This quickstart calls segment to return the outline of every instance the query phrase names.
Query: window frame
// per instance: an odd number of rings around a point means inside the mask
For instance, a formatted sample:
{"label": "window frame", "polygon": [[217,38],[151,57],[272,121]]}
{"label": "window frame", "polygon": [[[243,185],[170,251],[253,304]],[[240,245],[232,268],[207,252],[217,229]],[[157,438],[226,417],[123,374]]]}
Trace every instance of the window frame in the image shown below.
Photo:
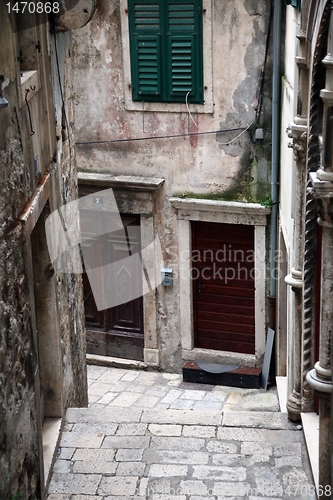
{"label": "window frame", "polygon": [[[129,33],[128,10],[128,0],[120,0],[122,41],[123,57],[124,85],[124,97],[125,109],[129,111],[177,112],[189,112],[185,102],[164,102],[132,101],[131,71]],[[204,84],[203,93],[203,104],[193,103],[189,103],[191,113],[213,113],[214,109],[213,98],[213,80],[212,76],[213,72],[212,65],[213,34],[212,15],[212,0],[202,0],[203,13],[202,18],[203,60],[203,80]]]}

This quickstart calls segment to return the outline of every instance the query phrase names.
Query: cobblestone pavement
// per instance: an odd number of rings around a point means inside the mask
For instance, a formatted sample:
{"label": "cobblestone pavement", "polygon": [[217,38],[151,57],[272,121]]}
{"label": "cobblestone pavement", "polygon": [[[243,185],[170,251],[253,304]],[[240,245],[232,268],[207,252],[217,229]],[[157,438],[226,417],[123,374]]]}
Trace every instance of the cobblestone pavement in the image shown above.
{"label": "cobblestone pavement", "polygon": [[89,408],[69,409],[48,492],[48,500],[221,500],[272,500],[283,499],[312,500],[316,498],[302,430],[287,420],[286,414],[280,412],[275,388],[268,391],[184,383],[181,375],[173,374],[88,366],[89,390]]}

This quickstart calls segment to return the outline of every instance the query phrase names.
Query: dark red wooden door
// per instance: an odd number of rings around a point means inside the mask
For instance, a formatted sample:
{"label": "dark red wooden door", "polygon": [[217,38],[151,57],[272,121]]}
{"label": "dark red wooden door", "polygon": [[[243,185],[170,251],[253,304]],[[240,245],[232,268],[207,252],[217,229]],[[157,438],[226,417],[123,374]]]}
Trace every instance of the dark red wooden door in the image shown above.
{"label": "dark red wooden door", "polygon": [[142,270],[140,259],[125,259],[136,254],[141,254],[141,244],[139,231],[129,234],[129,228],[141,225],[139,216],[121,215],[122,221],[125,230],[116,231],[93,238],[93,233],[98,231],[101,218],[99,213],[97,217],[93,211],[80,211],[82,234],[85,240],[85,245],[91,245],[91,255],[90,259],[92,263],[91,267],[108,263],[115,263],[115,266],[103,270],[100,277],[101,287],[106,282],[112,283],[112,291],[119,300],[119,305],[98,312],[87,275],[84,272],[83,279],[87,337],[87,353],[130,359],[143,360],[144,333],[143,328],[143,296],[132,298],[131,291],[134,287],[136,291],[142,287]]}
{"label": "dark red wooden door", "polygon": [[193,283],[195,346],[201,348],[212,349],[251,354],[255,353],[254,255],[254,226],[198,222],[192,222],[192,264],[191,275]]}

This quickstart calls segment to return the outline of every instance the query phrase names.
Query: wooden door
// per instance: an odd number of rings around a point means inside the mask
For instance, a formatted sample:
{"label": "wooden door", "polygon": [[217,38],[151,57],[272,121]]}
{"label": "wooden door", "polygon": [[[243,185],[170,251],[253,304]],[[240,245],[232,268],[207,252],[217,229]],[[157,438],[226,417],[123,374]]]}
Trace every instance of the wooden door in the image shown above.
{"label": "wooden door", "polygon": [[[193,286],[195,346],[201,348],[227,351],[251,354],[255,354],[255,328],[254,265],[254,226],[198,222],[192,222],[192,265],[191,274]],[[265,280],[265,271],[261,270],[263,274]]]}
{"label": "wooden door", "polygon": [[124,230],[116,231],[95,238],[90,235],[98,231],[101,218],[99,213],[97,217],[93,211],[82,211],[80,215],[82,232],[86,246],[91,245],[91,257],[92,267],[109,263],[116,264],[110,269],[103,269],[100,278],[101,286],[105,286],[103,281],[112,283],[112,290],[119,300],[119,305],[98,312],[87,275],[84,273],[83,277],[87,340],[87,353],[130,359],[143,360],[144,333],[143,328],[143,301],[142,294],[138,297],[132,298],[131,293],[134,284],[136,290],[142,289],[142,269],[140,259],[130,258],[124,263],[124,259],[130,256],[141,255],[141,243],[139,231],[129,234],[130,228],[140,226],[140,217],[133,215],[121,215]]}

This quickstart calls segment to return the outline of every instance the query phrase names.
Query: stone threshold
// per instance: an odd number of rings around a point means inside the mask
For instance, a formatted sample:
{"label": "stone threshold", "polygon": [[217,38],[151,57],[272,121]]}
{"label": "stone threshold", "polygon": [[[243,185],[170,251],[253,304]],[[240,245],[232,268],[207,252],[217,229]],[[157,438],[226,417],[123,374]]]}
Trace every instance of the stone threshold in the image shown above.
{"label": "stone threshold", "polygon": [[286,408],[287,400],[287,377],[281,376],[276,376],[276,383],[277,387],[280,410],[281,413],[287,413],[287,406]]}
{"label": "stone threshold", "polygon": [[[309,413],[301,413],[301,419],[303,428],[303,432],[307,449],[314,482],[318,492],[319,480],[319,415],[313,412]],[[287,409],[286,405],[287,401],[287,377],[278,376],[276,379],[280,409],[281,413],[287,413]]]}
{"label": "stone threshold", "polygon": [[47,489],[49,482],[51,478],[51,473],[54,460],[55,461],[57,449],[60,438],[62,426],[62,418],[58,417],[54,418],[46,417],[43,423],[42,430],[43,458],[44,472],[44,481],[46,489]]}
{"label": "stone threshold", "polygon": [[118,368],[131,369],[140,369],[145,370],[149,367],[145,362],[129,359],[112,357],[100,355],[90,354],[86,354],[86,358],[87,364],[101,366]]}
{"label": "stone threshold", "polygon": [[308,413],[301,413],[301,418],[303,427],[303,431],[304,435],[309,458],[311,468],[313,477],[317,492],[318,492],[319,482],[319,415],[313,412]]}

